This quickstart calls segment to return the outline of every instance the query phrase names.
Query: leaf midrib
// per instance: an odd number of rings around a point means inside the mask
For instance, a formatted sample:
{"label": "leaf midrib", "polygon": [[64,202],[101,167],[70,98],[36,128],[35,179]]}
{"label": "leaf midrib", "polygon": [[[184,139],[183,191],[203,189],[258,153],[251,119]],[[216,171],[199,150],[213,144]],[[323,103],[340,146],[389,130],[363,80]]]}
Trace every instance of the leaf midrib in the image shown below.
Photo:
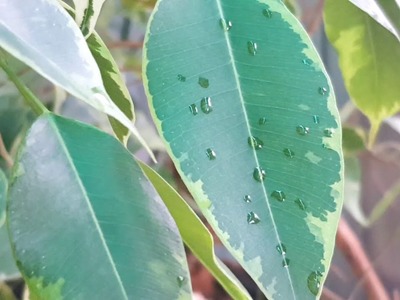
{"label": "leaf midrib", "polygon": [[107,258],[108,258],[118,283],[120,284],[122,293],[126,300],[129,299],[121,278],[117,270],[116,265],[113,259],[110,251],[108,247],[95,213],[93,208],[90,202],[89,197],[83,183],[80,178],[78,170],[77,170],[70,153],[67,147],[63,141],[64,140],[58,128],[55,123],[54,117],[50,117],[49,122],[50,126],[53,127],[56,136],[59,140],[64,153],[75,176],[78,185],[81,190],[90,213],[90,215],[99,235],[101,241],[104,246]]}
{"label": "leaf midrib", "polygon": [[[235,63],[234,55],[233,54],[231,42],[227,31],[224,30],[224,35],[231,62],[233,74],[234,76],[244,116],[246,123],[249,136],[252,136],[251,128],[245,105],[242,89],[240,82],[238,72]],[[265,197],[269,215],[274,228],[273,228],[278,244],[282,243],[280,238],[272,211],[271,207],[268,200],[268,195],[264,184],[262,184],[263,193]],[[290,273],[289,268],[285,268],[287,272],[293,297],[293,299],[297,299],[294,289],[293,283],[292,281],[292,277]],[[225,20],[225,16],[223,11],[222,6],[221,0],[215,0],[217,5],[219,14],[221,18]],[[256,167],[260,167],[259,161],[255,150],[252,150],[253,155],[256,163]],[[281,254],[282,258],[285,259],[285,254]]]}

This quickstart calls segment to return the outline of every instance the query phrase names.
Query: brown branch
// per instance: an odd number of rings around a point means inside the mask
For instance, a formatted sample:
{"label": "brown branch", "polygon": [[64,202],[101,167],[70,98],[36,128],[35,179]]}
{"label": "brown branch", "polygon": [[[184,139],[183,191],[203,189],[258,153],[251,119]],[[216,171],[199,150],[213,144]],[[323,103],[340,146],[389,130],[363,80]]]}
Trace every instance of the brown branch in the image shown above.
{"label": "brown branch", "polygon": [[352,267],[355,274],[361,279],[363,279],[369,299],[373,300],[377,299],[382,300],[389,300],[390,298],[381,281],[375,271],[360,242],[355,234],[345,220],[341,219],[338,230],[336,241],[338,247],[346,257]]}
{"label": "brown branch", "polygon": [[122,48],[137,49],[141,49],[143,46],[143,42],[125,41],[115,41],[117,42],[108,43],[108,45],[107,45],[109,49],[118,48]]}
{"label": "brown branch", "polygon": [[5,161],[8,168],[10,168],[12,167],[14,163],[12,158],[9,154],[4,144],[1,133],[0,136],[0,157],[2,157]]}

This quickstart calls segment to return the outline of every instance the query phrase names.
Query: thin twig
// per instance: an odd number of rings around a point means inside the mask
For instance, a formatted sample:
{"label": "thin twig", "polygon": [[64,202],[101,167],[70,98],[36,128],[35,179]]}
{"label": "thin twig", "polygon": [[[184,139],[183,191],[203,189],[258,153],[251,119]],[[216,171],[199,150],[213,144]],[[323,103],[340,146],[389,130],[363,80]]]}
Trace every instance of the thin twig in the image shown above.
{"label": "thin twig", "polygon": [[12,158],[8,152],[3,141],[3,139],[1,133],[0,134],[0,157],[2,157],[5,161],[8,168],[12,168],[12,167],[14,163]]}
{"label": "thin twig", "polygon": [[360,242],[355,234],[345,220],[341,219],[338,230],[336,241],[338,247],[346,257],[352,267],[354,272],[359,278],[363,278],[369,299],[389,300],[390,298],[381,281],[375,271]]}

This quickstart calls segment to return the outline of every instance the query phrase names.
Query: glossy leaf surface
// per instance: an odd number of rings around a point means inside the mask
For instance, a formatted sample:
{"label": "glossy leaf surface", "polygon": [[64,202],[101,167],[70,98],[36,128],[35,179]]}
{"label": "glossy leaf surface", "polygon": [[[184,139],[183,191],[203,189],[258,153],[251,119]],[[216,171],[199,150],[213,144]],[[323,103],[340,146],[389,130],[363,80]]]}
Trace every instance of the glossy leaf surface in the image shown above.
{"label": "glossy leaf surface", "polygon": [[216,256],[214,252],[214,241],[211,234],[196,214],[179,194],[155,171],[144,163],[140,163],[144,172],[154,186],[170,212],[179,229],[180,233],[185,244],[221,285],[233,299],[251,299],[250,295],[235,276]]}
{"label": "glossy leaf surface", "polygon": [[22,0],[5,0],[0,3],[0,46],[52,82],[62,87],[67,91],[99,110],[117,119],[135,135],[146,148],[146,144],[142,139],[130,120],[109,97],[103,85],[101,74],[81,32],[74,21],[57,1],[43,0],[32,0],[27,2]]}
{"label": "glossy leaf surface", "polygon": [[144,73],[148,96],[156,124],[182,177],[204,214],[223,242],[263,290],[269,299],[313,299],[319,294],[332,257],[335,233],[342,204],[342,174],[341,129],[332,88],[319,58],[307,35],[281,1],[217,0],[161,0],[155,8],[145,41]]}
{"label": "glossy leaf surface", "polygon": [[[387,27],[381,24],[391,24],[390,20],[386,18],[383,11],[379,9],[371,11],[367,10],[368,5],[375,1],[364,1],[362,7],[368,11],[368,14],[347,0],[327,0],[325,7],[325,26],[328,37],[338,53],[340,68],[342,72],[347,90],[358,108],[367,115],[371,122],[372,128],[369,143],[372,145],[382,120],[394,114],[400,110],[400,86],[398,82],[398,74],[400,74],[400,39],[393,30],[389,31]],[[371,15],[374,15],[379,22],[374,19]]]}
{"label": "glossy leaf surface", "polygon": [[29,131],[17,160],[9,195],[8,220],[11,239],[18,264],[28,286],[32,299],[161,299],[189,299],[191,290],[184,250],[177,228],[164,205],[129,152],[114,138],[94,128],[52,115],[45,115],[37,120]]}

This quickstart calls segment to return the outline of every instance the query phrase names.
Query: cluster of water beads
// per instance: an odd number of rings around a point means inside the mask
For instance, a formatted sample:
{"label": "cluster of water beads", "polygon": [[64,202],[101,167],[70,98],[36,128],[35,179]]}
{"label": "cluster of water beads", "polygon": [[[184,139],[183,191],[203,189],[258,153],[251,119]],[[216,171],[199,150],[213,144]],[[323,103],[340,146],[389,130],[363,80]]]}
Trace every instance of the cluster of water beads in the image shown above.
{"label": "cluster of water beads", "polygon": [[[210,97],[205,97],[201,99],[200,103],[200,107],[201,111],[205,114],[209,114],[213,109],[212,101]],[[199,110],[196,104],[194,103],[190,105],[189,104],[189,109],[192,115],[195,116],[199,113]]]}

